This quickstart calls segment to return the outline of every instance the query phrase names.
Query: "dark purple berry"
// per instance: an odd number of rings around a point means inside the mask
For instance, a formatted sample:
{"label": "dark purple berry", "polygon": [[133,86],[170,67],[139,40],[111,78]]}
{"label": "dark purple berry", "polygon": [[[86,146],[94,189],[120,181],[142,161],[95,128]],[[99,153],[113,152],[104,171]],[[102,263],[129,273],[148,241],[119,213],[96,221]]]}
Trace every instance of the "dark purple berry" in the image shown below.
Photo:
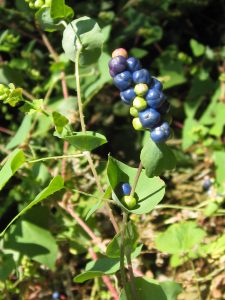
{"label": "dark purple berry", "polygon": [[109,61],[109,63],[110,75],[113,77],[117,74],[122,72],[126,70],[127,66],[126,58],[122,56],[118,56],[113,58]]}
{"label": "dark purple berry", "polygon": [[131,103],[134,99],[136,97],[136,93],[135,93],[133,88],[129,88],[131,89],[128,89],[124,91],[120,92],[120,96],[122,100],[125,104],[131,105]]}
{"label": "dark purple berry", "polygon": [[114,83],[117,88],[121,91],[123,91],[131,87],[132,83],[132,74],[128,71],[124,71],[124,72],[117,74],[114,78]]}
{"label": "dark purple berry", "polygon": [[163,92],[160,91],[154,88],[155,89],[149,89],[149,90],[146,95],[145,97],[147,102],[150,107],[155,108],[159,108],[165,101],[165,97],[163,93]]}
{"label": "dark purple berry", "polygon": [[140,70],[134,72],[133,75],[133,79],[134,83],[142,83],[149,84],[151,79],[151,76],[148,70],[144,69],[140,69]]}
{"label": "dark purple berry", "polygon": [[158,111],[163,114],[167,114],[170,110],[170,104],[166,99],[163,104],[159,107]]}
{"label": "dark purple berry", "polygon": [[141,123],[144,128],[151,128],[156,126],[159,122],[161,117],[159,112],[154,109],[150,108],[148,108],[138,113],[139,117]]}
{"label": "dark purple berry", "polygon": [[130,195],[132,187],[131,189],[131,187],[129,183],[123,183],[122,186],[122,190],[124,195]]}
{"label": "dark purple berry", "polygon": [[137,58],[133,57],[129,57],[127,60],[127,67],[129,71],[134,72],[141,69],[141,65],[139,60]]}

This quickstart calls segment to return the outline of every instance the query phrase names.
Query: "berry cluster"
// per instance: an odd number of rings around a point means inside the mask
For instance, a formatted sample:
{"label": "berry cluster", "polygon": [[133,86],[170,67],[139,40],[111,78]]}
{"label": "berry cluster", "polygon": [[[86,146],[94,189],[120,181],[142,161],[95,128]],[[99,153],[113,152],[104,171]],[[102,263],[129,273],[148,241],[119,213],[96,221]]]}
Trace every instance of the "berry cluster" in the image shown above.
{"label": "berry cluster", "polygon": [[27,2],[30,8],[33,9],[39,9],[43,7],[43,6],[50,7],[51,3],[52,0],[25,0],[25,2]]}
{"label": "berry cluster", "polygon": [[109,70],[110,74],[113,78],[114,85],[120,90],[120,96],[123,102],[128,105],[131,105],[130,113],[134,118],[132,122],[134,129],[139,130],[150,130],[150,135],[152,140],[157,143],[164,142],[170,137],[171,133],[170,125],[172,120],[171,116],[168,114],[170,107],[170,105],[162,91],[162,83],[150,75],[149,71],[141,67],[141,65],[138,59],[134,57],[128,57],[127,50],[120,48],[112,52],[112,58],[109,62]]}

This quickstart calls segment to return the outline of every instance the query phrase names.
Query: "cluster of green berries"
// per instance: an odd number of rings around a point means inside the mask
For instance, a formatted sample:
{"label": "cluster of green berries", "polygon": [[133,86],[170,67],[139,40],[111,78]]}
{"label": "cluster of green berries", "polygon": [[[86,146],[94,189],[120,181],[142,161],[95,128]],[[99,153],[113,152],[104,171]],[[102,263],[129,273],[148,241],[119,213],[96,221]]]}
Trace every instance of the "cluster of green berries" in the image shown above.
{"label": "cluster of green berries", "polygon": [[50,7],[51,5],[51,1],[53,0],[25,0],[25,2],[27,2],[30,8],[33,9],[39,9],[43,7],[43,6]]}
{"label": "cluster of green berries", "polygon": [[142,68],[138,59],[134,57],[128,57],[127,51],[121,47],[112,52],[112,58],[109,62],[109,72],[113,79],[114,84],[120,91],[120,97],[125,104],[130,105],[130,113],[134,118],[132,122],[134,129],[139,130],[150,130],[150,136],[153,141],[157,143],[164,142],[171,136],[171,131],[170,126],[172,119],[169,113],[170,105],[162,91],[162,83],[152,76],[147,69]]}

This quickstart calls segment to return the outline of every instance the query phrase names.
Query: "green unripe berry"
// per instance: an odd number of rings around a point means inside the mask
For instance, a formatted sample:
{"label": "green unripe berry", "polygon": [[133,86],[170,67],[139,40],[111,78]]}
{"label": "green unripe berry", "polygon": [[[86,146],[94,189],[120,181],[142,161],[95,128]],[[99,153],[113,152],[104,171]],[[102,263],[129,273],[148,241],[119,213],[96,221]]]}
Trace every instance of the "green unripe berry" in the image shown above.
{"label": "green unripe berry", "polygon": [[133,101],[133,106],[139,111],[144,110],[147,106],[147,102],[141,97],[137,96]]}
{"label": "green unripe berry", "polygon": [[36,8],[40,8],[44,5],[44,1],[42,0],[36,0],[34,3],[34,7]]}
{"label": "green unripe berry", "polygon": [[135,107],[131,107],[130,110],[130,115],[134,117],[138,117],[138,111]]}
{"label": "green unripe berry", "polygon": [[147,93],[148,89],[148,88],[147,84],[141,83],[137,84],[136,84],[134,88],[135,93],[139,96],[143,96]]}
{"label": "green unripe berry", "polygon": [[144,129],[138,117],[136,119],[135,117],[132,121],[132,124],[135,130],[143,130]]}
{"label": "green unripe berry", "polygon": [[124,196],[123,195],[122,201],[127,207],[127,208],[131,209],[135,207],[137,203],[137,201],[135,197],[128,195]]}
{"label": "green unripe berry", "polygon": [[30,8],[33,9],[35,8],[34,3],[30,2],[29,5]]}

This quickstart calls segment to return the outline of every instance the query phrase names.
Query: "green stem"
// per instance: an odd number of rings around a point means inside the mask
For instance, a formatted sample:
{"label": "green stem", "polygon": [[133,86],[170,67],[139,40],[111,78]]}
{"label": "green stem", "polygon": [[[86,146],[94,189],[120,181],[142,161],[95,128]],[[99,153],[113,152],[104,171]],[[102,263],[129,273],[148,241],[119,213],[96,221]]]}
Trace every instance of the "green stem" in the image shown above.
{"label": "green stem", "polygon": [[34,160],[30,160],[26,162],[28,163],[34,163],[42,161],[51,160],[59,159],[70,158],[76,158],[83,157],[84,155],[82,152],[81,154],[77,154],[67,155],[58,156],[46,157]]}
{"label": "green stem", "polygon": [[121,277],[122,285],[124,289],[126,296],[127,300],[129,300],[129,297],[126,286],[126,276],[124,260],[125,256],[125,241],[126,227],[127,219],[128,215],[124,212],[123,213],[123,218],[121,232],[121,236],[120,253],[120,265]]}
{"label": "green stem", "polygon": [[137,172],[137,173],[134,180],[132,187],[132,189],[130,195],[132,197],[134,196],[135,190],[140,176],[142,171],[142,167],[143,167],[141,162],[140,162]]}
{"label": "green stem", "polygon": [[78,41],[77,42],[77,48],[75,62],[75,72],[76,84],[77,94],[78,106],[80,118],[80,120],[82,132],[86,132],[86,128],[84,120],[83,108],[81,96],[80,80],[79,69],[79,59],[82,48],[82,47]]}
{"label": "green stem", "polygon": [[135,300],[139,300],[139,297],[137,291],[135,282],[135,278],[132,265],[131,252],[129,249],[127,252],[126,250],[126,255],[128,267],[128,269],[130,277],[130,282],[132,294],[132,298]]}

